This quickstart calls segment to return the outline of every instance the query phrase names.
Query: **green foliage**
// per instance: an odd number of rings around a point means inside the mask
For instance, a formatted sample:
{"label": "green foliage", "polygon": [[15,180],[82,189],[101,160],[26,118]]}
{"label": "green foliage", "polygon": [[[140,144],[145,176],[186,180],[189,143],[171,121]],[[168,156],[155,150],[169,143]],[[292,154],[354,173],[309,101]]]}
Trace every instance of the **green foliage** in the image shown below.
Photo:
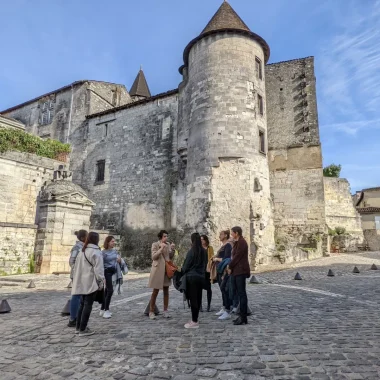
{"label": "green foliage", "polygon": [[346,233],[346,229],[343,227],[336,227],[335,230],[337,235],[344,235]]}
{"label": "green foliage", "polygon": [[9,151],[16,151],[35,154],[39,156],[55,159],[61,153],[70,153],[71,149],[69,144],[65,144],[55,140],[43,140],[37,136],[19,130],[13,129],[0,128],[0,154]]}
{"label": "green foliage", "polygon": [[35,271],[35,267],[34,254],[31,254],[29,258],[29,271],[30,273],[34,273]]}
{"label": "green foliage", "polygon": [[329,232],[328,232],[330,236],[343,235],[346,233],[346,229],[343,227],[335,227],[335,229],[330,229],[329,227]]}
{"label": "green foliage", "polygon": [[331,164],[323,169],[323,175],[326,177],[332,177],[339,178],[340,176],[341,169],[341,165],[339,165]]}

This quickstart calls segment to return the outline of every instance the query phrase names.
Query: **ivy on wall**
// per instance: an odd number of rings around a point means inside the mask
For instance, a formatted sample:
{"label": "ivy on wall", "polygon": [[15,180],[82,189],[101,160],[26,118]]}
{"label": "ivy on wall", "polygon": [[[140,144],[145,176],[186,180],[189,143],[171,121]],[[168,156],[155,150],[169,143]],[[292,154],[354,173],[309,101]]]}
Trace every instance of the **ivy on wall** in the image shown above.
{"label": "ivy on wall", "polygon": [[8,151],[16,151],[35,154],[47,158],[56,159],[61,153],[70,153],[71,149],[69,144],[62,143],[56,140],[43,140],[37,136],[19,130],[13,129],[0,128],[0,153],[4,153]]}

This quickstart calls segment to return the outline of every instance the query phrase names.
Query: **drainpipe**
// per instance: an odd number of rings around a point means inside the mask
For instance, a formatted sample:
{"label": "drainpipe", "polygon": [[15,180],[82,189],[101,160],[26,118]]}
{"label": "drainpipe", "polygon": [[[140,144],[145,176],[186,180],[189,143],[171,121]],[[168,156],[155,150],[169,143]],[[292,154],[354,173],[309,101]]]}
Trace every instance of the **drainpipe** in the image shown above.
{"label": "drainpipe", "polygon": [[71,88],[71,99],[70,108],[69,121],[68,132],[67,136],[66,143],[69,143],[69,138],[71,130],[72,111],[73,105],[73,89],[74,87],[72,83]]}

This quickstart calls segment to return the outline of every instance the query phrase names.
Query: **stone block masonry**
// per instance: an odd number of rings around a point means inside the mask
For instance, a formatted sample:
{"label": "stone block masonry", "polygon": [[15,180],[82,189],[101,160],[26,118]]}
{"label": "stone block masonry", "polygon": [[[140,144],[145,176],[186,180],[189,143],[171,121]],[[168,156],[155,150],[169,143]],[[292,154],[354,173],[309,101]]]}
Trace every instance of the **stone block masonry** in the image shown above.
{"label": "stone block masonry", "polygon": [[38,215],[37,211],[38,195],[44,182],[52,178],[54,170],[58,168],[62,163],[51,159],[40,157],[31,154],[16,152],[8,152],[0,155],[0,274],[28,273],[30,269],[30,265],[34,260],[33,254],[37,227],[37,221]]}

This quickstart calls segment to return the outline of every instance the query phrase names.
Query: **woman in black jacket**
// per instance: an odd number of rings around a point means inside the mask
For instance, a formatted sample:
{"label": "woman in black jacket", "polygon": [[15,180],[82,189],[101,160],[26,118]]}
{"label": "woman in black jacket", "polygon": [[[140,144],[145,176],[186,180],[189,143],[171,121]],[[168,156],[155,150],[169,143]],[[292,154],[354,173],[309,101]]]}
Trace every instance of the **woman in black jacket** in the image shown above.
{"label": "woman in black jacket", "polygon": [[204,286],[206,268],[208,259],[206,250],[202,247],[201,238],[199,233],[193,233],[191,236],[192,246],[187,255],[182,268],[182,274],[186,276],[186,296],[190,301],[192,316],[192,320],[184,326],[187,329],[195,329],[199,328],[198,318],[202,300],[202,293]]}

